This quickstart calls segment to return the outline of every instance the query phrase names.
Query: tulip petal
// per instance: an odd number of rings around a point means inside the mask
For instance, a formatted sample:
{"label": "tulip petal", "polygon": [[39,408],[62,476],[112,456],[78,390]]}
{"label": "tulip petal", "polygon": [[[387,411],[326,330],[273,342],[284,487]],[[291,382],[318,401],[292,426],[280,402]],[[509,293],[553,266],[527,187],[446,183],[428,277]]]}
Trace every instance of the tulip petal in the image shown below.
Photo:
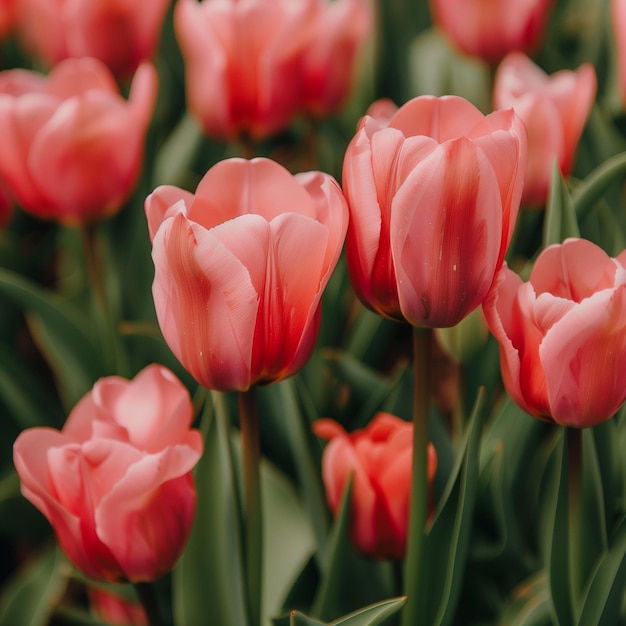
{"label": "tulip petal", "polygon": [[[167,216],[181,211],[187,213],[194,199],[194,195],[187,191],[174,186],[165,185],[157,187],[146,199],[145,204],[145,211],[147,219],[150,239],[152,242],[158,229]],[[182,201],[183,205],[173,209],[174,205]]]}

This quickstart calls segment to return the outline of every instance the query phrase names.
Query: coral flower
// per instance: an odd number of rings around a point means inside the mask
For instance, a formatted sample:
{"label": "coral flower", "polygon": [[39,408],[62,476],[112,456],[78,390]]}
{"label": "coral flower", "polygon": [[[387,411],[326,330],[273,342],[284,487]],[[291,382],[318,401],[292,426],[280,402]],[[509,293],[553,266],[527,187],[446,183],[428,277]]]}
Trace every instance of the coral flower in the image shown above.
{"label": "coral flower", "polygon": [[548,194],[553,161],[556,160],[562,174],[566,176],[571,172],[578,143],[594,102],[596,91],[596,75],[592,64],[584,64],[577,71],[563,70],[549,76],[522,53],[511,53],[502,61],[496,73],[493,98],[495,108],[504,109],[512,107],[524,122],[528,133],[528,165],[521,205],[531,207],[544,205]]}
{"label": "coral flower", "polygon": [[455,325],[482,302],[500,268],[513,231],[518,212],[526,163],[526,133],[520,118],[512,111],[498,111],[486,116],[464,99],[451,96],[439,98],[424,96],[409,101],[392,115],[388,104],[377,117],[365,116],[347,149],[343,167],[343,184],[350,211],[347,245],[347,261],[353,286],[364,304],[379,314],[417,326],[444,327]]}
{"label": "coral flower", "polygon": [[496,64],[509,52],[517,50],[527,52],[533,52],[542,39],[553,0],[430,0],[434,21],[460,50],[468,55],[480,58],[491,64]]}
{"label": "coral flower", "polygon": [[[316,435],[329,441],[324,451],[322,462],[322,472],[329,507],[333,513],[337,513],[350,476],[353,478],[350,525],[350,536],[358,551],[367,556],[378,559],[401,559],[405,556],[409,518],[412,472],[413,424],[387,413],[378,413],[366,428],[349,434],[335,421],[328,419],[317,420],[312,427]],[[428,481],[431,485],[435,475],[437,461],[434,446],[428,445]]]}
{"label": "coral flower", "polygon": [[151,0],[147,3],[131,0],[20,0],[17,5],[18,30],[25,46],[48,66],[52,66],[67,58],[94,57],[105,63],[117,77],[129,77],[141,63],[151,58],[160,39],[161,28],[171,0]]}
{"label": "coral flower", "polygon": [[218,139],[231,140],[246,135],[259,139],[283,130],[289,123],[300,103],[301,65],[304,50],[309,41],[317,0],[205,0],[199,4],[196,0],[178,0],[174,13],[176,35],[185,63],[187,104],[190,112],[199,122],[208,135]]}
{"label": "coral flower", "polygon": [[145,136],[151,119],[156,97],[157,77],[153,66],[145,64],[139,68],[133,81],[128,102],[121,96],[114,79],[107,67],[93,58],[63,60],[47,77],[25,70],[8,70],[0,73],[0,134],[4,142],[0,157],[0,179],[4,180],[22,208],[40,218],[55,220],[65,224],[75,224],[105,217],[117,211],[134,188],[143,158]]}
{"label": "coral flower", "polygon": [[157,364],[144,369],[131,381],[116,376],[100,379],[93,388],[73,409],[62,431],[41,427],[26,429],[14,443],[14,462],[21,480],[22,494],[45,515],[53,527],[61,547],[73,563],[88,576],[113,582],[126,581],[136,582],[156,580],[171,570],[182,551],[190,531],[195,512],[196,492],[191,471],[202,454],[202,441],[198,431],[190,428],[193,417],[193,407],[188,391],[170,371]]}
{"label": "coral flower", "polygon": [[526,283],[507,267],[502,269],[483,307],[490,329],[500,344],[500,357],[503,379],[507,390],[516,403],[534,416],[567,426],[590,427],[609,419],[626,400],[626,251],[613,259],[593,243],[580,239],[568,239],[562,244],[550,246],[540,254]]}
{"label": "coral flower", "polygon": [[221,390],[246,390],[252,385],[278,381],[298,371],[308,359],[316,341],[319,324],[321,296],[339,257],[347,229],[348,212],[341,190],[331,177],[318,171],[293,175],[273,160],[260,159],[230,159],[220,162],[208,171],[193,194],[174,187],[159,187],[147,198],[145,206],[152,241],[155,276],[153,287],[154,302],[161,330],[170,348],[187,370],[205,387]]}

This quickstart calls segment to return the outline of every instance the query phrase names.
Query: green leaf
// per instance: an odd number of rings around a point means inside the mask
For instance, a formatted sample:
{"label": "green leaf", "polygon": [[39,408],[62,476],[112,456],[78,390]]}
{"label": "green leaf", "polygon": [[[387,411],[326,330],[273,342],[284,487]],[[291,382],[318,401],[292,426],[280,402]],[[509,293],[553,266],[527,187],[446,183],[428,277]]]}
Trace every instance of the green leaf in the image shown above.
{"label": "green leaf", "polygon": [[620,611],[626,587],[626,519],[622,519],[614,534],[609,548],[598,561],[597,566],[591,576],[590,581],[583,599],[580,615],[576,623],[580,626],[591,624],[599,626],[617,626],[622,623],[620,619]]}
{"label": "green leaf", "polygon": [[427,534],[425,548],[425,558],[429,566],[429,574],[422,596],[425,600],[420,623],[431,625],[438,624],[451,624],[454,617],[461,589],[471,537],[471,529],[477,490],[479,449],[484,399],[484,390],[480,390],[468,426],[457,464],[450,477],[446,490],[441,498],[431,527]]}
{"label": "green leaf", "polygon": [[576,215],[569,191],[555,160],[553,163],[550,192],[546,209],[547,214],[544,222],[543,247],[562,242],[568,237],[580,237],[580,233]]}
{"label": "green leaf", "polygon": [[390,617],[396,613],[403,607],[406,602],[406,597],[401,597],[382,601],[355,611],[343,617],[331,622],[322,622],[295,611],[290,614],[289,626],[378,626],[384,623]]}
{"label": "green leaf", "polygon": [[551,626],[551,607],[547,576],[543,570],[521,583],[514,591],[512,600],[501,614],[498,622],[499,626]]}
{"label": "green leaf", "polygon": [[173,574],[173,611],[176,625],[183,626],[190,624],[205,624],[209,615],[212,622],[221,626],[245,626],[247,622],[240,528],[241,522],[237,498],[237,487],[228,429],[228,421],[220,394],[212,394],[216,408],[214,416],[209,413],[209,402],[203,420],[203,426],[206,430],[204,453],[197,466],[195,475],[198,495],[196,518],[188,544]]}
{"label": "green leaf", "polygon": [[59,549],[55,547],[47,551],[10,581],[0,597],[0,626],[15,626],[19,625],[38,626],[46,626],[49,622],[51,616],[66,587],[68,566],[67,561]]}
{"label": "green leaf", "polygon": [[87,320],[83,317],[66,302],[16,274],[0,268],[0,291],[26,312],[29,325],[38,344],[45,356],[57,379],[66,409],[71,408],[92,386],[95,380],[101,376],[101,357],[91,337]]}

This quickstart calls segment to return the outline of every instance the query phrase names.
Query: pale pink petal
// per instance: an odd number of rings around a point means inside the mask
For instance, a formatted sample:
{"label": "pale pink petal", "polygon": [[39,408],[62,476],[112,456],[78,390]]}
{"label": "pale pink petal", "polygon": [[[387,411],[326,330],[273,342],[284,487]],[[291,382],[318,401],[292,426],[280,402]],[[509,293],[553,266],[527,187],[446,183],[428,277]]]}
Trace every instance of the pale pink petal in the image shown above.
{"label": "pale pink petal", "polygon": [[[177,212],[182,212],[187,213],[194,199],[194,195],[187,191],[174,186],[165,185],[157,187],[145,200],[145,211],[147,219],[150,239],[152,241],[158,229],[165,218]],[[174,207],[180,202],[183,202],[175,210]]]}

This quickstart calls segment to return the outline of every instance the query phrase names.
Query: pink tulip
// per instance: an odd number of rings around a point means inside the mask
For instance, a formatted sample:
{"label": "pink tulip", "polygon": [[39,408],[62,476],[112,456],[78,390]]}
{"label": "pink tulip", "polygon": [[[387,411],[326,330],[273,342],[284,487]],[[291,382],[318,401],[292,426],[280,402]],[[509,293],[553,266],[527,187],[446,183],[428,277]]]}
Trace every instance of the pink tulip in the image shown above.
{"label": "pink tulip", "polygon": [[193,407],[187,390],[170,371],[160,365],[150,365],[131,380],[113,376],[99,380],[94,387],[73,409],[62,431],[39,427],[25,430],[14,443],[14,462],[21,480],[23,495],[45,515],[53,527],[61,547],[73,563],[88,576],[113,582],[122,581],[140,582],[156,580],[171,570],[181,553],[190,531],[195,512],[196,494],[191,470],[202,454],[202,440],[198,431],[190,428],[193,417]]}
{"label": "pink tulip", "polygon": [[348,147],[343,164],[343,184],[350,211],[347,245],[347,258],[352,284],[363,303],[379,314],[417,326],[444,327],[455,325],[482,302],[501,266],[517,217],[526,162],[526,135],[522,122],[513,111],[499,111],[486,116],[463,98],[422,96],[411,100],[399,109],[388,122],[366,115],[361,121],[356,135]]}
{"label": "pink tulip", "polygon": [[613,260],[597,246],[587,240],[569,239],[562,244],[550,246],[538,256],[527,284],[506,266],[502,269],[483,307],[490,329],[500,344],[500,359],[504,383],[510,395],[519,406],[536,417],[575,427],[590,427],[609,419],[626,400],[626,251]]}
{"label": "pink tulip", "polygon": [[194,194],[169,186],[157,188],[146,200],[146,212],[153,245],[155,272],[153,296],[159,324],[169,347],[188,371],[205,387],[221,390],[247,390],[251,385],[276,382],[298,371],[308,359],[316,341],[320,316],[320,298],[338,259],[345,236],[348,214],[344,198],[336,182],[328,174],[310,172],[293,176],[283,167],[268,159],[228,159],[217,164],[206,173]]}
{"label": "pink tulip", "polygon": [[174,15],[176,36],[185,61],[187,106],[207,134],[217,139],[228,140],[247,135],[259,139],[282,130],[288,125],[300,102],[301,59],[310,37],[311,23],[315,14],[316,0],[205,0],[199,4],[196,0],[178,0]]}
{"label": "pink tulip", "polygon": [[562,174],[567,177],[573,166],[577,145],[594,102],[596,91],[596,75],[592,64],[585,64],[576,71],[563,70],[549,76],[522,53],[511,53],[502,61],[496,73],[493,98],[495,109],[514,108],[525,124],[528,134],[528,165],[521,204],[530,207],[542,206],[545,202],[549,191],[553,161],[556,160]]}
{"label": "pink tulip", "polygon": [[0,73],[0,134],[4,142],[0,157],[0,179],[5,180],[21,206],[33,215],[67,224],[75,224],[105,217],[117,211],[132,191],[140,171],[146,134],[156,100],[157,78],[152,65],[141,65],[133,81],[128,102],[122,98],[113,77],[104,65],[94,59],[85,58],[62,61],[47,77],[25,70],[8,70]]}
{"label": "pink tulip", "polygon": [[151,58],[159,42],[162,25],[171,0],[151,0],[147,3],[134,0],[18,0],[17,9],[20,36],[25,46],[48,66],[54,66],[60,61],[73,57],[94,57],[105,63],[117,77],[131,76],[142,62]]}
{"label": "pink tulip", "polygon": [[364,0],[318,0],[311,41],[306,49],[302,65],[303,99],[304,108],[314,115],[323,116],[336,112],[346,100],[353,82],[358,55],[365,41],[372,31],[373,23],[372,7]]}
{"label": "pink tulip", "polygon": [[[337,514],[350,476],[352,480],[350,523],[350,536],[357,550],[366,556],[377,559],[401,559],[405,556],[409,518],[412,471],[412,449],[413,425],[387,413],[378,413],[366,428],[347,434],[341,425],[330,419],[317,420],[312,428],[319,437],[330,440],[324,451],[322,462],[322,474],[329,506],[333,514]],[[435,475],[437,462],[435,448],[429,443],[428,450],[428,480],[431,485]]]}
{"label": "pink tulip", "polygon": [[108,592],[103,589],[94,587],[88,587],[88,593],[89,603],[96,616],[110,626],[148,626],[149,622],[146,613],[139,602],[133,602],[117,594]]}
{"label": "pink tulip", "polygon": [[434,21],[460,50],[468,55],[480,58],[491,64],[497,63],[509,52],[516,50],[533,52],[542,39],[553,0],[429,0]]}
{"label": "pink tulip", "polygon": [[611,0],[610,5],[612,30],[613,30],[617,71],[618,84],[623,105],[626,105],[626,0]]}

